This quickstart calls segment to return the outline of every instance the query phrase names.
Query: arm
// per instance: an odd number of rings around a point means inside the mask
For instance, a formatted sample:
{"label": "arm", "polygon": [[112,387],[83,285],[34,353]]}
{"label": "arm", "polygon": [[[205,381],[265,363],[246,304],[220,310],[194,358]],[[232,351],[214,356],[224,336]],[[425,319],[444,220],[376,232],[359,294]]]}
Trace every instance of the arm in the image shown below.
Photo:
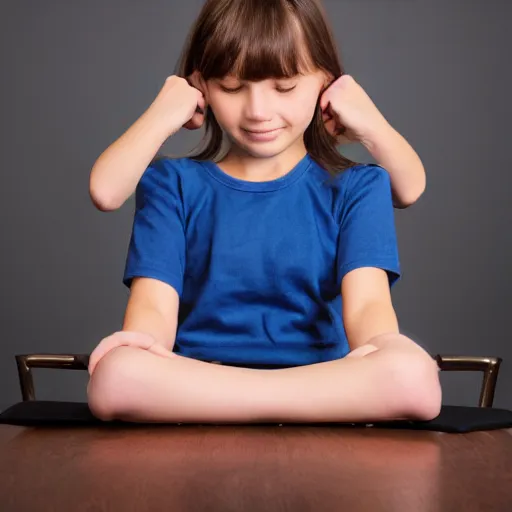
{"label": "arm", "polygon": [[121,207],[128,198],[135,190],[136,186],[147,167],[166,139],[174,134],[179,128],[169,132],[169,128],[161,121],[156,110],[151,106],[124,134],[107,148],[95,162],[90,175],[89,193],[94,204],[100,211],[111,211]]}
{"label": "arm", "polygon": [[[155,421],[336,421],[367,421],[398,418],[430,419],[439,413],[441,395],[437,365],[418,345],[399,333],[395,315],[391,305],[389,283],[379,265],[384,263],[393,273],[395,282],[399,271],[389,174],[380,167],[362,172],[355,169],[348,175],[348,191],[346,208],[340,212],[341,231],[337,265],[343,276],[340,284],[344,307],[343,311],[351,352],[343,359],[278,370],[257,370],[214,365],[180,356],[165,358],[130,347],[121,347],[110,352],[99,362],[91,380],[92,406],[104,416]],[[181,280],[173,277],[183,257],[175,258],[175,251],[163,252],[158,244],[152,247],[155,236],[141,237],[139,230],[150,220],[151,177],[157,177],[156,168],[143,183],[148,192],[141,224],[135,231],[139,240],[133,247],[138,248],[125,276],[138,275],[146,268],[143,261],[159,261],[150,268],[167,268],[159,274],[179,288]],[[185,249],[180,227],[162,232],[162,236],[175,238],[179,255]],[[173,205],[172,195],[165,201],[158,201],[153,213],[160,215],[166,205]],[[155,221],[151,233],[157,229],[167,229],[169,222],[159,223]],[[365,263],[349,270],[354,262]],[[166,219],[178,219],[175,215],[164,215]],[[141,258],[142,247],[145,255]]]}
{"label": "arm", "polygon": [[179,297],[175,289],[168,284],[158,280],[149,278],[138,277],[133,279],[131,286],[122,329],[124,331],[144,332],[153,336],[157,342],[169,350],[173,350],[177,326],[177,320],[179,305]]}
{"label": "arm", "polygon": [[404,209],[415,203],[425,190],[426,184],[426,176],[424,167],[418,155],[405,138],[387,122],[383,128],[377,129],[365,139],[362,143],[380,166],[386,169],[390,175],[393,195],[393,203],[396,208]]}
{"label": "arm", "polygon": [[176,169],[170,168],[163,162],[152,164],[143,175],[136,188],[135,209],[133,224],[123,277],[123,282],[130,290],[122,330],[127,331],[149,333],[161,345],[172,352],[178,323],[179,299],[183,285],[183,272],[186,256],[186,243],[183,222],[181,215],[182,205],[178,196],[179,184]]}
{"label": "arm", "polygon": [[217,365],[177,355],[172,358],[164,358],[139,348],[122,346],[111,351],[100,361],[90,380],[88,391],[89,406],[94,415],[104,420],[119,419],[128,421],[161,422],[368,422],[397,419],[412,419],[427,420],[436,417],[439,412],[436,370],[415,354],[409,353],[412,342],[404,337],[389,338],[383,336],[372,339],[377,350],[363,357],[351,357],[299,367],[274,370],[258,370]]}
{"label": "arm", "polygon": [[202,91],[206,89],[204,81],[195,71],[191,76],[185,78],[174,75],[168,77],[159,93],[148,109],[143,114],[124,134],[103,152],[93,166],[90,178],[90,195],[96,207],[103,211],[115,210],[120,207],[135,190],[137,184],[160,147],[165,141],[183,127],[193,130],[203,126],[207,101]]}
{"label": "arm", "polygon": [[386,272],[380,268],[370,267],[361,267],[348,272],[343,278],[341,291],[342,297],[342,313],[344,326],[351,351],[358,349],[380,334],[388,333],[398,335],[399,331],[398,321],[392,304],[391,293]]}
{"label": "arm", "polygon": [[428,420],[438,416],[441,405],[441,389],[439,381],[437,364],[419,345],[399,333],[397,319],[392,305],[387,273],[379,268],[366,267],[356,269],[346,274],[342,281],[343,319],[350,347],[352,352],[343,359],[296,368],[277,370],[275,374],[275,399],[279,404],[278,409],[285,418],[313,421],[374,421],[390,419],[413,419]]}
{"label": "arm", "polygon": [[121,347],[108,354],[100,361],[91,381],[91,409],[102,419],[118,418],[133,421],[168,422],[246,422],[273,421],[277,422],[374,421],[389,419],[430,419],[439,415],[440,391],[437,367],[428,354],[406,337],[398,334],[395,317],[390,308],[373,302],[366,305],[356,304],[360,287],[370,283],[371,298],[379,296],[375,288],[382,290],[381,299],[388,293],[385,272],[379,269],[365,268],[348,272],[343,281],[343,289],[348,298],[348,325],[351,348],[364,348],[370,344],[373,351],[362,357],[351,357],[299,367],[276,370],[258,370],[215,365],[177,355],[171,360],[131,347]]}

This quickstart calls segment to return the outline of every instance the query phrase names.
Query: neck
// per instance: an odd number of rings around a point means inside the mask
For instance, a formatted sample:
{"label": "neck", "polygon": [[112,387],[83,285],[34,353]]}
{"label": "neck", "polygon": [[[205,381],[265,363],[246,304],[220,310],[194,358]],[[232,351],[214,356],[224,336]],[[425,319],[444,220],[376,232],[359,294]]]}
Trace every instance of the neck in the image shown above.
{"label": "neck", "polygon": [[257,157],[250,155],[242,149],[233,145],[225,157],[220,161],[217,164],[224,172],[238,179],[255,182],[275,180],[285,175],[299,163],[304,158],[307,153],[306,149],[303,143],[287,149],[281,153],[268,157]]}

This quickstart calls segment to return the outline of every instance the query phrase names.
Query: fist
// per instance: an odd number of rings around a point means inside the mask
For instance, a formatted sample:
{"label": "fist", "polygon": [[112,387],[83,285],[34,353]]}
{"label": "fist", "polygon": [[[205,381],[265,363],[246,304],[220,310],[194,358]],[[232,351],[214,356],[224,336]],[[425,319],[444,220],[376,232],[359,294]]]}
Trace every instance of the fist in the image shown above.
{"label": "fist", "polygon": [[323,93],[320,100],[320,106],[326,128],[330,134],[336,137],[339,143],[363,142],[380,127],[384,127],[387,121],[364,90],[351,75],[345,74],[336,79]]}

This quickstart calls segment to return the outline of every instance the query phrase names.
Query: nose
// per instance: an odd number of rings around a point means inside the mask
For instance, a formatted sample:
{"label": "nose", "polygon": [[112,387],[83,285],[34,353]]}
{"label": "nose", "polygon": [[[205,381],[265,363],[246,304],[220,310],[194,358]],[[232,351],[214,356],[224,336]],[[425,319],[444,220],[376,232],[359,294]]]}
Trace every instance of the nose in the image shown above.
{"label": "nose", "polygon": [[272,119],[271,110],[272,108],[271,101],[268,94],[267,95],[262,87],[252,87],[247,94],[247,97],[244,112],[246,119],[257,122],[264,122]]}

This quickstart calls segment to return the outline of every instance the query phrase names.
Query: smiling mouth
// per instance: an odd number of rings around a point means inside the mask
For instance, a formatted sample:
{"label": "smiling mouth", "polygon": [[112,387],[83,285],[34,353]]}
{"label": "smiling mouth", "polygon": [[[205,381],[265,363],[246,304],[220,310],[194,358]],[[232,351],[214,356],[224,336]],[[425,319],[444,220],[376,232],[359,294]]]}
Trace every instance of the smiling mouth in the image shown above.
{"label": "smiling mouth", "polygon": [[283,128],[276,128],[276,129],[261,131],[256,131],[244,129],[243,130],[249,133],[260,134],[268,134],[279,130]]}

